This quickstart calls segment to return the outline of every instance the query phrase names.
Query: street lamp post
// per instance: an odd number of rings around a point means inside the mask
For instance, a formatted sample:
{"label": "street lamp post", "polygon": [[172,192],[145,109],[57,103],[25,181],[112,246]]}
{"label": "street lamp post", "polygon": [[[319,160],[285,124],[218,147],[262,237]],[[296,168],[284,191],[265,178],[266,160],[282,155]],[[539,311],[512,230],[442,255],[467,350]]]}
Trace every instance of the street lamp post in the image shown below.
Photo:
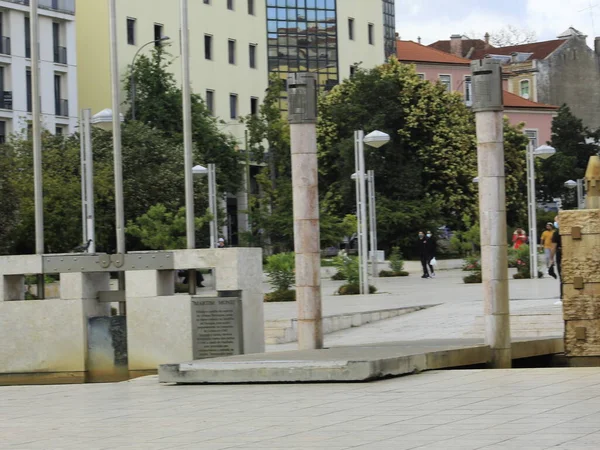
{"label": "street lamp post", "polygon": [[389,142],[390,138],[388,134],[376,130],[364,137],[364,130],[357,130],[354,135],[355,139],[355,163],[357,204],[357,228],[358,242],[359,264],[359,274],[360,294],[369,294],[368,263],[368,242],[366,237],[367,227],[367,212],[366,203],[365,180],[366,174],[365,170],[364,149],[364,143],[374,148],[379,148]]}
{"label": "street lamp post", "polygon": [[131,110],[132,116],[132,120],[136,120],[136,111],[135,107],[136,95],[136,85],[134,66],[136,60],[141,50],[150,45],[155,43],[169,40],[171,38],[168,36],[163,36],[163,37],[148,42],[141,46],[136,52],[132,60],[131,67],[130,84]]}
{"label": "street lamp post", "polygon": [[584,179],[577,179],[576,181],[572,180],[569,180],[564,183],[564,186],[571,190],[577,188],[576,194],[577,202],[577,209],[585,209],[582,201],[583,199],[583,187]]}
{"label": "street lamp post", "polygon": [[537,248],[537,211],[536,198],[535,175],[535,156],[545,160],[555,154],[556,150],[552,147],[547,145],[542,145],[534,150],[532,141],[528,146],[527,163],[528,189],[528,207],[529,229],[529,245],[530,267],[530,277],[533,279],[537,278],[538,271]]}
{"label": "street lamp post", "polygon": [[194,166],[191,174],[199,176],[208,175],[209,203],[209,210],[212,216],[212,218],[209,224],[210,228],[210,248],[216,248],[218,243],[218,234],[217,232],[218,228],[217,211],[218,213],[217,205],[216,172],[216,168],[215,164],[208,164],[208,168],[198,165]]}

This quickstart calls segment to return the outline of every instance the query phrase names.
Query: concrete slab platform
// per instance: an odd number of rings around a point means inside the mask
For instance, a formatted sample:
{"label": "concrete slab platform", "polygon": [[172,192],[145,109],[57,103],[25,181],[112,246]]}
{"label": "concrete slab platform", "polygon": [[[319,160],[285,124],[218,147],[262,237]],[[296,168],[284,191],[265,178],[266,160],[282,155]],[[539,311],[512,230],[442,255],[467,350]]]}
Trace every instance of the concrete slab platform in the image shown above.
{"label": "concrete slab platform", "polygon": [[[159,368],[159,383],[194,384],[262,383],[335,382],[351,382],[366,381],[438,369],[469,366],[488,363],[490,359],[490,349],[479,339],[452,339],[450,340],[429,340],[386,343],[345,347],[335,347],[319,350],[305,350],[243,355],[162,365]],[[549,338],[526,338],[513,341],[513,350],[515,359],[559,353],[563,351],[563,337],[551,337]]]}

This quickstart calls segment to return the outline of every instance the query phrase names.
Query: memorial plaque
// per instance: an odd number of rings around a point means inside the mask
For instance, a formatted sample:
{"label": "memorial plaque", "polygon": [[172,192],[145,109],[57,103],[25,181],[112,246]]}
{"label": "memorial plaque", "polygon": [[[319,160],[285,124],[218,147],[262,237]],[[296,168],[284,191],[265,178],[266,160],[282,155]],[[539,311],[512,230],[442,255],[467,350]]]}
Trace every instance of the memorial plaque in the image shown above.
{"label": "memorial plaque", "polygon": [[192,321],[193,359],[199,359],[243,354],[242,320],[241,298],[237,297],[217,297],[213,298],[191,298]]}

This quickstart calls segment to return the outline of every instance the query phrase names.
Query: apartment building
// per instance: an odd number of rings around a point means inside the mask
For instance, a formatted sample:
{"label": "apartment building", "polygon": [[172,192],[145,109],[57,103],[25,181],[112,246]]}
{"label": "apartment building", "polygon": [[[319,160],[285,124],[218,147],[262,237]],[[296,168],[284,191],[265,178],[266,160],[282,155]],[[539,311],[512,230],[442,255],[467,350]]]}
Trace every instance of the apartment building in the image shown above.
{"label": "apartment building", "polygon": [[[57,134],[68,134],[75,131],[77,124],[77,91],[75,5],[75,0],[39,0],[40,72],[40,81],[42,124],[43,128]],[[31,51],[29,5],[29,0],[0,0],[0,142],[4,141],[11,133],[25,134],[31,121],[32,100],[31,89]]]}
{"label": "apartment building", "polygon": [[[322,89],[329,89],[351,75],[357,66],[368,68],[382,63],[395,52],[394,0],[190,0],[188,5],[190,29],[190,62],[192,90],[204,98],[209,110],[224,123],[222,129],[236,138],[240,149],[244,149],[244,125],[240,123],[240,118],[257,112],[273,73],[285,80],[289,72],[317,72]],[[174,60],[170,67],[177,81],[181,81],[180,13],[178,0],[117,0],[119,73],[124,76],[136,54],[149,55],[156,40],[169,37],[155,45],[164,45]],[[80,106],[91,109],[94,114],[111,107],[108,0],[77,0],[77,40]],[[228,231],[223,233],[229,242],[236,245],[238,232],[247,230],[247,215],[239,212],[247,209],[247,198],[244,192],[227,196]],[[284,111],[287,103],[283,91],[281,106]],[[122,113],[129,106],[123,104]]]}

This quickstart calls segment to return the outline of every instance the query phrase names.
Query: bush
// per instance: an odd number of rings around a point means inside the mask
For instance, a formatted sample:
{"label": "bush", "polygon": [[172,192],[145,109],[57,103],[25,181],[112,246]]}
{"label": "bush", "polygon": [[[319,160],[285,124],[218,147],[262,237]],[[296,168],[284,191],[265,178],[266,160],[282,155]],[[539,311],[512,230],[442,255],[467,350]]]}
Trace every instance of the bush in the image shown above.
{"label": "bush", "polygon": [[[354,284],[352,284],[348,283],[341,286],[338,290],[338,294],[341,295],[356,295],[360,294],[360,287],[358,283]],[[369,294],[373,294],[377,292],[377,290],[375,286],[369,285]]]}
{"label": "bush", "polygon": [[402,277],[407,276],[410,274],[408,272],[404,271],[400,271],[396,272],[392,271],[383,270],[379,272],[379,277]]}
{"label": "bush", "polygon": [[331,278],[333,280],[339,281],[344,280],[348,279],[347,278],[343,273],[338,270]]}
{"label": "bush", "polygon": [[359,285],[359,263],[357,257],[348,256],[345,252],[341,251],[338,256],[334,258],[334,265],[337,267],[339,276],[344,278],[333,278],[336,279],[340,279],[347,280],[350,285]]}
{"label": "bush", "polygon": [[265,268],[270,284],[274,287],[276,291],[288,291],[295,282],[295,255],[292,251],[287,253],[281,253],[269,256],[267,259],[267,263]]}
{"label": "bush", "polygon": [[321,259],[321,267],[334,267],[335,265],[333,259]]}
{"label": "bush", "polygon": [[286,290],[284,291],[277,291],[270,293],[264,294],[264,302],[291,302],[296,301],[296,290]]}
{"label": "bush", "polygon": [[482,277],[481,272],[477,272],[479,273],[473,273],[468,275],[463,278],[464,283],[468,284],[481,283],[482,281]]}
{"label": "bush", "polygon": [[394,273],[398,273],[403,272],[404,267],[404,263],[403,256],[399,248],[400,247],[393,247],[391,253],[389,257],[391,271]]}
{"label": "bush", "polygon": [[519,259],[517,254],[518,252],[519,251],[511,247],[509,247],[508,250],[508,267],[511,268],[517,268],[517,260]]}

